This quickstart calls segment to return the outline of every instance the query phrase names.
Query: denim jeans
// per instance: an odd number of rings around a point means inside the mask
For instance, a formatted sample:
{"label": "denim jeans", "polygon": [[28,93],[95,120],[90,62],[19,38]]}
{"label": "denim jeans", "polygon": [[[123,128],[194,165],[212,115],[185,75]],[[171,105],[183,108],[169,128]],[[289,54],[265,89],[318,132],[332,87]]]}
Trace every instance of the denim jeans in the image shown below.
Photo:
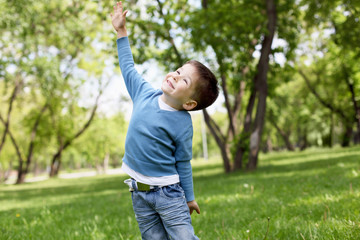
{"label": "denim jeans", "polygon": [[191,224],[191,219],[184,192],[179,183],[163,187],[156,187],[147,192],[137,191],[135,180],[132,180],[132,188],[133,186],[132,197],[133,207],[136,219],[138,223],[141,234],[143,240],[161,240],[165,239],[184,240],[191,240],[193,239],[198,240],[199,238],[195,235],[193,227]]}

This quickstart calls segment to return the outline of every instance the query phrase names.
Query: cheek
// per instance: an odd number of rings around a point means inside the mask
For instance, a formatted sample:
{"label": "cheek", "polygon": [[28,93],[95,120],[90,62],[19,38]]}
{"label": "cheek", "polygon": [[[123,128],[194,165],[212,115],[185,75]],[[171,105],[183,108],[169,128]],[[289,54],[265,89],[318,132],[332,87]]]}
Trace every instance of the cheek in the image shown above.
{"label": "cheek", "polygon": [[166,78],[166,79],[170,77],[174,77],[175,74],[172,72],[171,72],[167,74],[165,78]]}
{"label": "cheek", "polygon": [[163,82],[164,82],[169,78],[169,74],[168,74],[164,77]]}

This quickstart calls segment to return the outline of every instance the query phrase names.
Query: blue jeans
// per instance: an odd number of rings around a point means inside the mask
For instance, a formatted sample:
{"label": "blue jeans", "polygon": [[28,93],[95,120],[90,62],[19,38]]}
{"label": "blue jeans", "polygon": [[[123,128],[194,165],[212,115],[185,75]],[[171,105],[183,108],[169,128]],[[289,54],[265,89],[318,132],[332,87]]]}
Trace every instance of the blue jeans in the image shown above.
{"label": "blue jeans", "polygon": [[179,183],[163,187],[156,187],[147,192],[137,191],[135,180],[132,180],[132,184],[134,191],[132,191],[132,201],[136,219],[138,223],[141,234],[143,240],[161,240],[165,239],[184,240],[191,240],[193,239],[198,240],[199,238],[195,235],[193,227],[191,224],[191,219],[184,192]]}

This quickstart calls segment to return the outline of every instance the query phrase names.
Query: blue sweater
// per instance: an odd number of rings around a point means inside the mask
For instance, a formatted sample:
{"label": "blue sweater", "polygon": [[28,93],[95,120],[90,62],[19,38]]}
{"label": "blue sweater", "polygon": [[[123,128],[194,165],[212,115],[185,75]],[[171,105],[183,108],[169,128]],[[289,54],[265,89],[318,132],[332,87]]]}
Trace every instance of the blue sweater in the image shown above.
{"label": "blue sweater", "polygon": [[125,145],[125,154],[123,160],[130,168],[146,176],[157,177],[179,174],[181,187],[184,189],[187,201],[194,200],[192,173],[190,161],[192,158],[192,141],[193,131],[191,117],[189,113],[185,111],[168,111],[159,109],[158,99],[162,94],[162,90],[156,90],[145,80],[141,76],[134,68],[134,63],[128,39],[127,37],[117,39],[117,43],[119,63],[126,86],[133,103],[133,110],[128,129]]}

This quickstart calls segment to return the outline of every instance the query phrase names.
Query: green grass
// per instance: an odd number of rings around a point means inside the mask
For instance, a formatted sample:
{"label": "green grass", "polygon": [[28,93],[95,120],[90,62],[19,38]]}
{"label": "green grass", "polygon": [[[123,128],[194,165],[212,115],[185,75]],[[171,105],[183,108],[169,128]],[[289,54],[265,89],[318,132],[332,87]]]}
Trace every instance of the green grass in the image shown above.
{"label": "green grass", "polygon": [[[201,208],[201,215],[192,214],[193,224],[197,235],[202,239],[264,239],[267,231],[268,217],[270,217],[267,239],[336,239],[340,240],[351,239],[360,239],[360,147],[324,149],[292,153],[274,153],[261,156],[258,171],[224,174],[221,162],[215,160],[207,163],[203,161],[194,161],[194,178],[196,198]],[[126,176],[101,176],[77,179],[55,179],[16,186],[11,185],[0,186],[0,239],[140,239],[140,235],[132,209],[130,195],[125,184],[122,183]]]}

